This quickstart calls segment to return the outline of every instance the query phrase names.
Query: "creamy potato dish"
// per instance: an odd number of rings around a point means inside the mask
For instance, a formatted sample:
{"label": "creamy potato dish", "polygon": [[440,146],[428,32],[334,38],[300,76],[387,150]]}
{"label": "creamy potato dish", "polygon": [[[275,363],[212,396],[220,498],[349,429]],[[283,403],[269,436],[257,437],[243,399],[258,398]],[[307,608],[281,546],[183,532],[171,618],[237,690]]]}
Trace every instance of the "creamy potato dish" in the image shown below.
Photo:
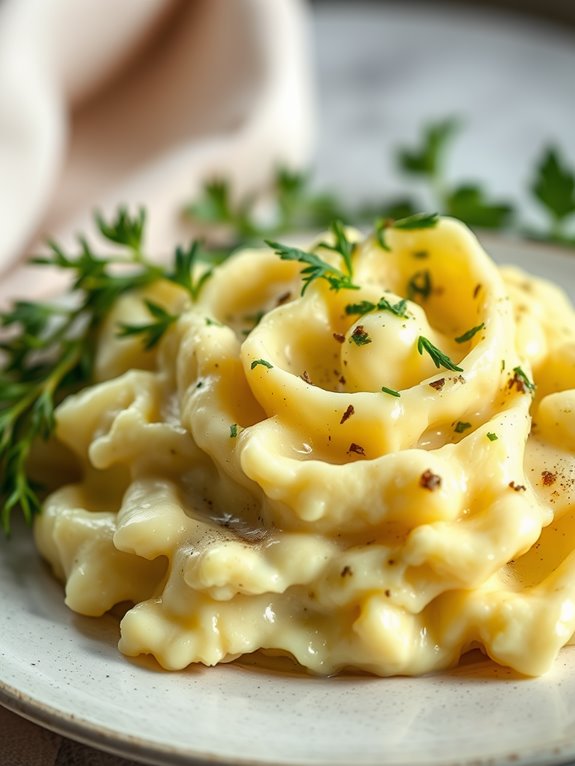
{"label": "creamy potato dish", "polygon": [[[127,655],[150,654],[166,669],[181,669],[192,663],[214,665],[260,649],[288,654],[313,673],[329,674],[353,667],[380,675],[419,674],[451,666],[467,651],[478,646],[495,661],[528,675],[543,674],[575,632],[575,313],[560,289],[513,268],[498,269],[464,225],[444,218],[432,226],[391,227],[365,239],[348,230],[348,270],[332,233],[310,247],[308,263],[279,256],[274,247],[237,253],[214,270],[194,303],[175,285],[162,282],[119,301],[99,340],[96,384],[65,400],[57,412],[57,438],[77,456],[82,479],[51,493],[34,527],[37,547],[66,585],[66,602],[75,612],[98,617],[120,602],[132,602],[121,622],[120,650]],[[138,337],[117,338],[117,323],[149,319],[143,297],[181,315],[156,348],[146,351]]]}

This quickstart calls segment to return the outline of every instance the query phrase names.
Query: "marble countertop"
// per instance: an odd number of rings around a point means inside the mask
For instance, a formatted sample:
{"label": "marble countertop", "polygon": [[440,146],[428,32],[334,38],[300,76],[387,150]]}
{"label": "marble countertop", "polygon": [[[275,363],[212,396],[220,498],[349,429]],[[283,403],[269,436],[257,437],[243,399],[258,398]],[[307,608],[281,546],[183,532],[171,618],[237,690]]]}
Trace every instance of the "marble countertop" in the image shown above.
{"label": "marble countertop", "polygon": [[[484,180],[495,194],[516,200],[534,219],[538,214],[525,193],[533,164],[542,147],[551,142],[559,145],[575,165],[575,100],[572,93],[575,76],[575,31],[491,11],[477,12],[429,2],[380,4],[356,2],[344,4],[325,2],[313,6],[313,40],[316,55],[318,119],[316,166],[316,183],[323,188],[335,186],[351,202],[394,195],[406,188],[392,161],[395,146],[415,142],[423,122],[452,115],[460,116],[464,126],[451,154],[448,169],[449,176],[460,181],[469,178]],[[10,766],[128,766],[131,762],[70,741],[43,730],[9,712],[0,710],[0,737],[3,743],[2,762]],[[35,743],[35,756],[22,761],[21,742]]]}

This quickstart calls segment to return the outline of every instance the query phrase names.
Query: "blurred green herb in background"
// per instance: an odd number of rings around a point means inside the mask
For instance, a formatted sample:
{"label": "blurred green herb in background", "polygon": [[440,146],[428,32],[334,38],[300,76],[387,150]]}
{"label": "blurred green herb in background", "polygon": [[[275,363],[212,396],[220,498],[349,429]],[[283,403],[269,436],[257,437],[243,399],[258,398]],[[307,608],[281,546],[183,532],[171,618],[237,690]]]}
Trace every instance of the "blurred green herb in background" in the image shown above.
{"label": "blurred green herb in background", "polygon": [[[555,146],[546,146],[535,163],[528,192],[541,210],[545,222],[539,230],[527,225],[516,203],[495,197],[484,182],[470,180],[451,184],[446,177],[449,153],[462,128],[461,120],[452,117],[424,125],[416,145],[396,147],[394,159],[401,177],[407,182],[415,181],[418,189],[423,183],[436,211],[442,214],[456,217],[474,229],[487,229],[517,234],[532,239],[575,247],[575,169],[571,168]],[[230,184],[222,179],[206,183],[198,199],[186,207],[185,214],[191,221],[209,229],[215,225],[227,235],[226,244],[216,255],[223,257],[236,248],[260,243],[263,239],[296,232],[326,229],[335,218],[357,226],[373,225],[375,221],[405,218],[428,206],[415,192],[398,199],[377,200],[355,207],[346,204],[334,194],[315,191],[310,172],[300,173],[281,168],[276,173],[271,190],[271,215],[264,219],[258,214],[259,200],[253,197],[233,203]]]}

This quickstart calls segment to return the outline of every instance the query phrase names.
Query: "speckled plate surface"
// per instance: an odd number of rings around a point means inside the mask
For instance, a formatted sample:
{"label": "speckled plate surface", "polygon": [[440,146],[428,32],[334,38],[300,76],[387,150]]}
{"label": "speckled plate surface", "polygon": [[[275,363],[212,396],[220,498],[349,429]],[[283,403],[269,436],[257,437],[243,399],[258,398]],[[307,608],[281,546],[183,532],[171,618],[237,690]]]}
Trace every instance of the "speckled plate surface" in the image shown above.
{"label": "speckled plate surface", "polygon": [[[321,679],[236,664],[169,674],[147,660],[130,661],[117,653],[118,621],[111,615],[97,621],[72,615],[63,604],[62,590],[36,556],[28,532],[20,529],[10,543],[0,541],[0,702],[39,723],[71,737],[144,762],[156,764],[202,763],[319,765],[451,766],[560,763],[575,758],[575,647],[564,649],[550,674],[540,679],[523,679],[475,654],[452,672],[416,679],[383,679],[355,676]],[[575,295],[575,257],[549,248],[485,239],[486,248],[499,260],[518,263],[535,273],[553,278]]]}

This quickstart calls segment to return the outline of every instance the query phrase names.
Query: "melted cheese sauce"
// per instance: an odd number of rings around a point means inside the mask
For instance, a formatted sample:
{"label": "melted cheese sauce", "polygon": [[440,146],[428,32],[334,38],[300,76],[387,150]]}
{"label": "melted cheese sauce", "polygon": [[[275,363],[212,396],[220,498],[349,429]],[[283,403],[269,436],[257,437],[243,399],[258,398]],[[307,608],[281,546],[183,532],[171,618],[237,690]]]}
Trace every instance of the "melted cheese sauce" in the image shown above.
{"label": "melted cheese sauce", "polygon": [[[37,548],[66,584],[66,603],[78,613],[99,616],[123,600],[134,603],[122,620],[119,649],[127,655],[152,654],[166,669],[181,669],[192,663],[217,664],[260,649],[289,654],[310,671],[327,675],[350,667],[382,675],[424,673],[454,665],[466,650],[479,646],[494,660],[529,676],[544,673],[575,630],[575,311],[558,288],[511,268],[498,270],[466,228],[447,218],[431,229],[387,232],[388,253],[371,238],[356,243],[353,259],[356,289],[330,290],[327,282],[316,279],[302,295],[301,264],[282,260],[269,251],[243,251],[217,268],[194,305],[187,305],[179,287],[159,283],[145,295],[181,316],[155,352],[144,352],[138,339],[115,337],[117,321],[147,321],[140,294],[120,301],[102,334],[97,365],[99,383],[66,400],[57,412],[57,438],[75,454],[82,468],[82,480],[52,493],[35,525]],[[407,297],[403,313],[376,308],[362,315],[345,310],[350,304],[385,299],[394,306]],[[443,352],[458,371],[438,366],[418,342],[422,336]],[[429,295],[408,290],[414,280],[429,280]],[[341,268],[336,253],[320,248],[320,256]]]}

